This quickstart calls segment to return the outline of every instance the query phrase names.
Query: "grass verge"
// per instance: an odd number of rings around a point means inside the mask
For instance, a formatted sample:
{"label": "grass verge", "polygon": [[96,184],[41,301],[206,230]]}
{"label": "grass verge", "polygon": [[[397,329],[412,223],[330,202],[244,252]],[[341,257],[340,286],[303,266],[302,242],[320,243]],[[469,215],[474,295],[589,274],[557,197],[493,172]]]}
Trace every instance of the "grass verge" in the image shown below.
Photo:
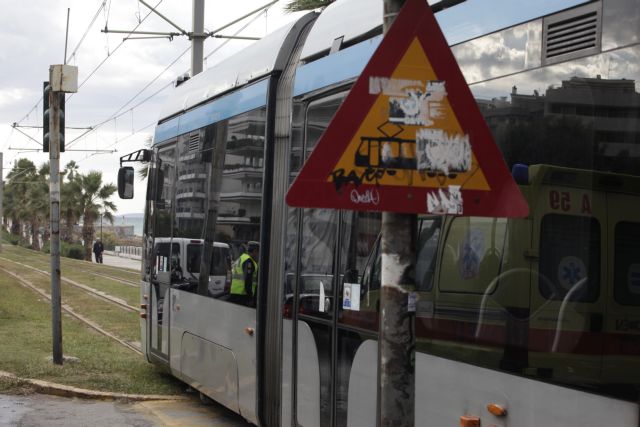
{"label": "grass verge", "polygon": [[[51,308],[50,303],[31,290],[24,288],[8,275],[0,275],[0,343],[0,370],[11,372],[19,377],[39,379],[77,387],[103,391],[146,394],[179,394],[181,389],[180,383],[148,363],[139,355],[89,328],[70,316],[63,314],[62,324],[63,334],[63,353],[78,358],[77,362],[68,362],[61,366],[54,365],[50,360],[52,350],[51,327]],[[139,337],[137,316],[123,315],[118,311],[100,317],[108,330],[130,339]],[[18,381],[5,379],[0,382],[0,391],[18,393],[28,391],[28,387]],[[30,276],[27,271],[14,266],[11,270],[20,275]],[[107,304],[95,298],[90,298],[103,306]],[[29,279],[33,281],[42,280],[33,275]],[[92,301],[88,299],[77,303],[88,304]],[[87,307],[88,318],[94,311]]]}

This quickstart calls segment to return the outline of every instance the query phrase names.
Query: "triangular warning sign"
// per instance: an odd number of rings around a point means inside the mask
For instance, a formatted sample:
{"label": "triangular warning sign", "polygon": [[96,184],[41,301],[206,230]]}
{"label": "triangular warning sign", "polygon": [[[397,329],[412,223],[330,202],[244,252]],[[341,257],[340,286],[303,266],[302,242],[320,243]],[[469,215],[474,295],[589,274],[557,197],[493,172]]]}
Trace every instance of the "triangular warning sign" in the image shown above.
{"label": "triangular warning sign", "polygon": [[358,210],[507,217],[527,216],[529,207],[512,178],[427,2],[423,0],[408,0],[319,141],[288,192],[286,201],[291,206]]}

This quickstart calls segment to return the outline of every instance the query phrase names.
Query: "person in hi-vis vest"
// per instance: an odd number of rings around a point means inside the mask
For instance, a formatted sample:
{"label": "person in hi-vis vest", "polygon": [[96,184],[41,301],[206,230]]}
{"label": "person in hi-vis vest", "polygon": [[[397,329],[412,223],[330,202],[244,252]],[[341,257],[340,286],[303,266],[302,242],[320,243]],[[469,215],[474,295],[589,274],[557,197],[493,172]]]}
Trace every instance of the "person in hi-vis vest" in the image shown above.
{"label": "person in hi-vis vest", "polygon": [[259,242],[251,241],[247,243],[246,251],[235,261],[232,270],[232,278],[229,301],[245,305],[255,306],[255,300],[257,288],[258,274],[258,268]]}

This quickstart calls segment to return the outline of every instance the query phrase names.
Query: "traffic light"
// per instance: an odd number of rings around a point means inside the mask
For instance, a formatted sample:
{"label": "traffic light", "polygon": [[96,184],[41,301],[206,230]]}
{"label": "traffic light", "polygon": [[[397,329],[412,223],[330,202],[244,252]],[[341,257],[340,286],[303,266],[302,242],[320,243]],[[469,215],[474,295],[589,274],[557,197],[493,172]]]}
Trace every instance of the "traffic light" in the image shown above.
{"label": "traffic light", "polygon": [[[51,112],[49,104],[49,95],[51,88],[49,82],[44,82],[43,85],[43,151],[48,153],[50,148],[49,121]],[[60,153],[65,151],[65,92],[58,92],[60,111],[59,118],[60,142]]]}

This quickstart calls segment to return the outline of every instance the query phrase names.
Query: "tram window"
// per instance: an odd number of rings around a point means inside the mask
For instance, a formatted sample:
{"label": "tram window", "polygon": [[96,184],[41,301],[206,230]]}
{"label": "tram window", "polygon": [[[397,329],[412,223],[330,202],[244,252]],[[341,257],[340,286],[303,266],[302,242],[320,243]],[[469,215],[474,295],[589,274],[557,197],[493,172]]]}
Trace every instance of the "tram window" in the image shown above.
{"label": "tram window", "polygon": [[164,176],[162,191],[160,200],[154,202],[156,207],[154,211],[155,219],[155,237],[170,237],[172,233],[171,219],[175,188],[176,154],[176,146],[174,142],[160,148],[158,152],[159,163],[158,166],[162,171]]}
{"label": "tram window", "polygon": [[475,217],[460,217],[453,220],[447,234],[442,254],[441,279],[439,285],[442,292],[470,293],[483,294],[500,273],[505,249],[506,225],[507,219]]}
{"label": "tram window", "polygon": [[310,103],[307,112],[305,132],[306,140],[306,144],[305,151],[306,151],[305,160],[310,155],[318,140],[326,128],[338,109],[346,95],[344,92],[336,95],[329,97]]}
{"label": "tram window", "polygon": [[364,212],[345,212],[343,216],[342,227],[340,234],[340,287],[338,295],[339,307],[339,319],[341,323],[350,325],[369,330],[377,330],[378,324],[378,306],[380,286],[378,254],[378,247],[377,242],[381,227],[381,217],[380,213]]}
{"label": "tram window", "polygon": [[305,209],[303,213],[302,226],[302,242],[300,248],[300,274],[298,283],[299,291],[299,312],[307,314],[318,314],[324,317],[330,317],[333,311],[334,263],[334,254],[336,249],[337,231],[337,211],[329,209]]}
{"label": "tram window", "polygon": [[598,299],[600,283],[600,248],[601,242],[599,222],[594,218],[569,215],[549,214],[542,217],[540,236],[540,268],[539,291],[545,299],[563,300],[570,291],[569,301],[593,302]]}
{"label": "tram window", "polygon": [[440,217],[421,219],[420,224],[417,248],[416,263],[416,287],[418,291],[429,291],[432,289],[436,267],[437,251],[442,223],[442,219]]}
{"label": "tram window", "polygon": [[615,299],[619,304],[636,306],[640,305],[640,223],[626,222],[621,222],[615,225],[614,264],[614,293]]}
{"label": "tram window", "polygon": [[[260,224],[262,212],[263,165],[264,155],[266,108],[262,107],[220,122],[215,124],[215,142],[224,142],[226,147],[220,194],[220,206],[215,231],[215,241],[228,244],[235,263],[239,261],[246,249],[248,242],[260,240]],[[240,293],[240,286],[234,287],[232,282],[230,302],[255,306],[255,295],[248,298]]]}
{"label": "tram window", "polygon": [[[205,133],[212,139],[212,132],[205,132],[204,128],[181,135],[178,139],[177,150],[177,178],[175,186],[176,193],[175,198],[174,237],[193,238],[201,238],[203,230],[207,183],[211,169],[211,164],[204,161],[203,147],[205,146]],[[213,128],[215,124],[208,127]]]}

